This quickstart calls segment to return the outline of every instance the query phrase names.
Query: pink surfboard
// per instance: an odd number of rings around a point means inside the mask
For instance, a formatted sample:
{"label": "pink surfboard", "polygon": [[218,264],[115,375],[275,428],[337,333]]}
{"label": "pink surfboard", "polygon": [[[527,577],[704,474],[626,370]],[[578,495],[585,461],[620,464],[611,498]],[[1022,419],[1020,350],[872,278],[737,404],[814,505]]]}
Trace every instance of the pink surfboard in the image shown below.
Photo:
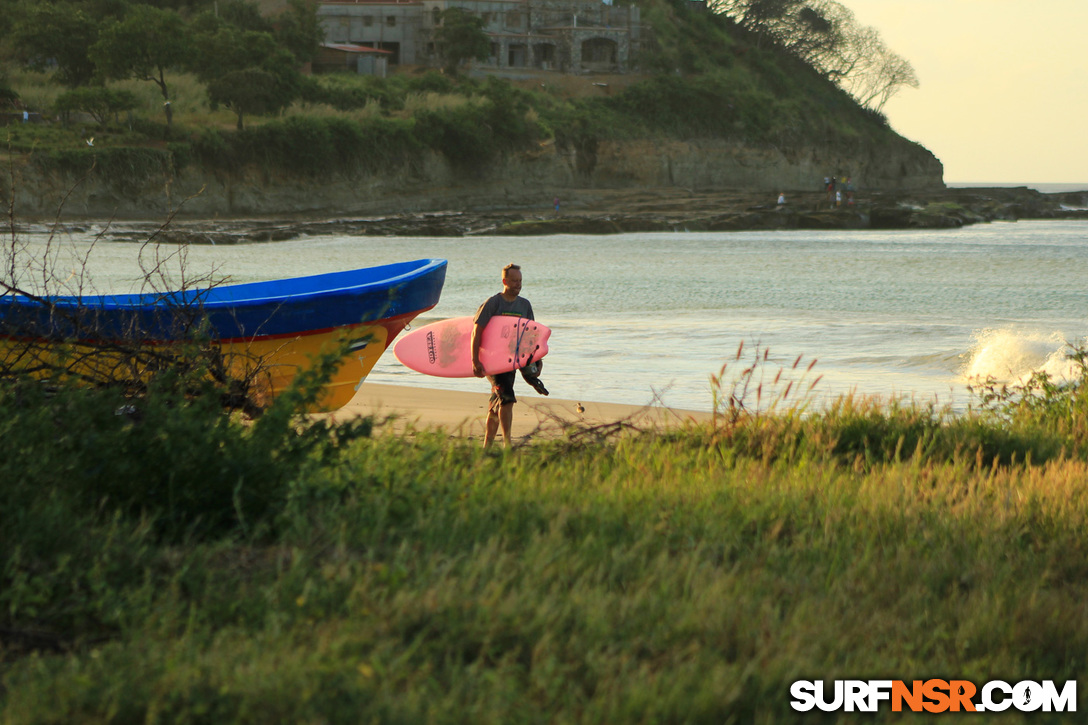
{"label": "pink surfboard", "polygon": [[[395,357],[409,368],[428,375],[453,378],[472,377],[471,351],[472,317],[458,317],[431,324],[412,331],[397,341],[393,349]],[[522,318],[497,316],[491,319],[484,329],[481,341],[480,359],[486,373],[492,375],[518,369],[546,355],[551,330],[540,323]]]}

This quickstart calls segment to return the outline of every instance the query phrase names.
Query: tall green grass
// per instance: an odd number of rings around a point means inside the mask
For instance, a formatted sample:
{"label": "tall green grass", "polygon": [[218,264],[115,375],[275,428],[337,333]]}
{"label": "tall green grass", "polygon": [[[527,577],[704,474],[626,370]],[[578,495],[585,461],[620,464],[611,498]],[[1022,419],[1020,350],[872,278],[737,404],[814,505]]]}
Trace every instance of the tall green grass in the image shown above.
{"label": "tall green grass", "polygon": [[[597,439],[576,433],[498,454],[439,431],[379,432],[298,459],[284,472],[275,450],[236,448],[254,433],[231,428],[229,446],[214,432],[167,435],[195,503],[179,528],[150,482],[154,470],[127,472],[109,459],[144,445],[115,436],[154,436],[171,418],[126,427],[105,423],[113,404],[50,400],[40,420],[56,420],[66,445],[49,447],[27,428],[6,464],[3,495],[18,493],[19,507],[3,509],[5,533],[0,628],[5,633],[0,698],[6,723],[93,721],[192,722],[805,722],[789,708],[789,684],[798,679],[963,677],[970,680],[1081,679],[1088,642],[1088,482],[1080,383],[996,390],[966,414],[849,398],[826,410],[808,409],[782,390],[791,374],[804,393],[806,364],[760,372],[758,350],[738,357],[742,375],[723,378],[718,418],[705,425]],[[66,479],[96,458],[107,466],[94,486],[73,486]],[[4,421],[45,404],[0,397]],[[263,494],[260,509],[235,501],[233,486]],[[899,713],[883,712],[870,720],[901,722]]]}

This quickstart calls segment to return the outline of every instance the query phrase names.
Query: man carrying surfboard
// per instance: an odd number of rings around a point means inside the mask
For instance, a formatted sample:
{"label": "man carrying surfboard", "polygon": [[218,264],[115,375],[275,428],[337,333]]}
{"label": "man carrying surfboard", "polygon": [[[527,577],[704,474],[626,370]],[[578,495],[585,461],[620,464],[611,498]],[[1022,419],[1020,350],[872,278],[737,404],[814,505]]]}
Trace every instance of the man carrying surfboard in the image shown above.
{"label": "man carrying surfboard", "polygon": [[[472,373],[477,377],[485,377],[485,371],[480,359],[481,342],[484,329],[492,318],[498,316],[511,316],[534,320],[532,305],[526,298],[520,296],[522,285],[522,272],[518,265],[510,264],[502,269],[503,291],[487,299],[480,307],[475,315],[471,341]],[[513,405],[516,401],[513,387],[517,374],[513,371],[486,376],[491,385],[492,390],[486,423],[484,445],[489,448],[501,426],[505,446],[510,447]],[[538,393],[547,396],[548,392],[537,376],[543,361],[538,360],[531,364],[536,368],[530,373],[523,370],[523,377]]]}

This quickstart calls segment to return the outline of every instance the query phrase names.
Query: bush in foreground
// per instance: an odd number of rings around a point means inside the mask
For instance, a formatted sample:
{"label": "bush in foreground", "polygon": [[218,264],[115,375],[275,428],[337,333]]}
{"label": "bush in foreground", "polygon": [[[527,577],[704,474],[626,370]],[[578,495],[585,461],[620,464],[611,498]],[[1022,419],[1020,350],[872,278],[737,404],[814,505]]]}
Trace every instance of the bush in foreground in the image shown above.
{"label": "bush in foreground", "polygon": [[[963,677],[970,680],[1077,679],[1088,638],[1088,560],[1083,532],[1088,524],[1087,467],[1073,438],[1043,465],[1025,456],[978,456],[974,440],[1050,441],[1055,428],[1018,418],[979,414],[962,427],[924,410],[844,405],[826,414],[747,414],[702,427],[593,441],[579,433],[497,456],[433,431],[361,439],[274,479],[260,513],[242,522],[225,490],[206,512],[225,522],[220,528],[196,527],[179,539],[163,539],[152,514],[60,484],[23,490],[21,509],[52,547],[6,557],[5,594],[3,701],[8,721],[271,722],[275,721],[380,722],[802,722],[789,706],[789,684],[798,679]],[[179,439],[195,455],[211,456],[220,433]],[[81,587],[33,589],[37,582],[81,581]],[[251,472],[269,475],[254,448]],[[44,512],[60,505],[70,512],[51,520]],[[900,713],[883,712],[872,719],[899,722]]]}

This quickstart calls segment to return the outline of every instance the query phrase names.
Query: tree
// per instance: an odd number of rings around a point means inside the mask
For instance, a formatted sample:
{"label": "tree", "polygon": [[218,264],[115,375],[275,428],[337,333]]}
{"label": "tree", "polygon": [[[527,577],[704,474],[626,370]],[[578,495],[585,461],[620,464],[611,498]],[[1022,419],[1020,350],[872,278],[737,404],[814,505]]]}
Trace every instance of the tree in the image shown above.
{"label": "tree", "polygon": [[809,0],[810,4],[820,3],[820,10],[833,26],[835,42],[819,47],[808,48],[801,57],[837,83],[863,105],[879,112],[888,100],[904,87],[918,87],[919,83],[910,63],[887,48],[877,30],[873,27],[857,25],[853,12],[834,0]]}
{"label": "tree", "polygon": [[15,57],[23,66],[40,71],[53,70],[54,79],[65,86],[74,87],[88,84],[95,77],[96,67],[90,56],[90,49],[98,39],[100,23],[79,4],[66,2],[50,3],[26,3],[17,7],[10,30],[10,40]]}
{"label": "tree", "polygon": [[288,8],[278,17],[278,27],[274,34],[282,45],[292,52],[301,64],[312,61],[325,37],[323,29],[317,15],[318,3],[314,0],[288,0]]}
{"label": "tree", "polygon": [[162,10],[143,4],[135,5],[123,19],[104,28],[99,39],[91,49],[91,56],[104,77],[119,79],[134,78],[155,83],[159,88],[162,96],[167,125],[172,124],[172,112],[166,70],[182,67],[190,54],[189,34],[185,22],[176,11]]}
{"label": "tree", "polygon": [[800,8],[796,15],[793,31],[787,38],[786,46],[793,54],[805,59],[814,58],[826,53],[833,52],[843,42],[839,23],[820,8],[807,5]]}
{"label": "tree", "polygon": [[[144,4],[152,6],[161,9],[171,10],[181,12],[187,15],[191,13],[207,7],[213,6],[216,0],[144,0]],[[220,4],[224,4],[240,0],[217,0]]]}
{"label": "tree", "polygon": [[773,27],[774,23],[786,17],[800,5],[803,0],[748,0],[741,19],[742,26],[753,30]]}
{"label": "tree", "polygon": [[10,34],[12,19],[16,17],[17,11],[17,0],[0,0],[0,17],[5,18],[5,22],[0,22],[0,40]]}
{"label": "tree", "polygon": [[65,115],[73,111],[81,111],[89,114],[101,125],[106,123],[112,117],[116,118],[117,114],[137,108],[139,103],[135,94],[130,91],[93,86],[69,90],[59,96],[54,103],[55,111]]}
{"label": "tree", "polygon": [[251,67],[260,67],[282,63],[284,50],[270,33],[243,30],[222,21],[212,22],[206,14],[195,21],[192,42],[193,52],[187,66],[202,81],[207,83],[227,73]]}
{"label": "tree", "polygon": [[124,17],[128,12],[132,4],[131,0],[78,0],[84,10],[92,16],[98,19],[100,23],[109,20],[118,20]]}
{"label": "tree", "polygon": [[761,45],[764,39],[781,43],[785,28],[791,25],[791,17],[803,0],[740,0],[733,3],[736,10],[736,18],[739,25],[756,36],[757,46]]}
{"label": "tree", "polygon": [[276,113],[290,105],[300,93],[301,79],[297,60],[291,52],[280,46],[272,35],[265,32],[242,31],[230,24],[210,22],[206,16],[194,23],[202,30],[193,36],[195,52],[188,66],[208,88],[209,100],[214,104],[223,104],[238,114],[238,129],[243,127],[245,115],[253,114]]}
{"label": "tree", "polygon": [[259,8],[252,3],[241,0],[226,0],[217,5],[217,17],[222,18],[225,22],[242,30],[249,30],[261,32],[271,32],[273,28],[271,23],[262,16]]}
{"label": "tree", "polygon": [[859,26],[850,10],[835,0],[711,0],[711,9],[733,19],[741,26],[761,39],[768,39],[778,47],[796,56],[836,83],[850,94],[862,105],[877,111],[903,87],[918,87],[918,81],[909,62],[887,49],[875,28]]}
{"label": "tree", "polygon": [[278,112],[290,104],[293,99],[274,74],[257,68],[248,68],[230,72],[212,81],[208,86],[209,98],[213,105],[221,103],[237,114],[237,130],[244,129],[244,115],[249,114],[265,114]]}
{"label": "tree", "polygon": [[442,61],[444,73],[456,76],[460,65],[469,59],[486,60],[490,53],[490,41],[483,29],[485,24],[482,19],[459,8],[449,8],[439,13],[440,25],[434,32],[434,40],[436,49]]}
{"label": "tree", "polygon": [[880,52],[868,60],[863,73],[856,73],[849,77],[850,84],[849,91],[861,104],[880,112],[886,103],[904,87],[918,88],[919,82],[911,64],[899,55],[882,47]]}

